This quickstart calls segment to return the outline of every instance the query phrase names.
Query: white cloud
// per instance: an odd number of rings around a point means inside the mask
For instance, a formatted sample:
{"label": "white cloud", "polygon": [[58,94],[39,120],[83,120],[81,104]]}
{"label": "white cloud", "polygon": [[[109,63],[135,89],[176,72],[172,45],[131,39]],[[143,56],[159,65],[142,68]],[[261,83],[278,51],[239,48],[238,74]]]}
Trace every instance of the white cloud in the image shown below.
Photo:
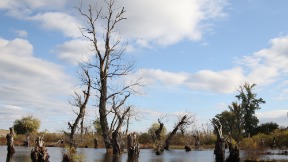
{"label": "white cloud", "polygon": [[192,90],[198,90],[211,91],[221,93],[230,93],[234,92],[239,85],[240,83],[244,82],[245,78],[245,77],[241,68],[239,67],[233,69],[216,72],[208,70],[203,70],[193,74],[181,72],[177,73],[169,72],[160,70],[146,69],[147,73],[151,74],[150,75],[150,79],[159,81],[167,86],[183,86],[191,89]]}
{"label": "white cloud", "polygon": [[[24,112],[28,114],[36,114],[42,118],[45,118],[45,116],[55,112],[61,112],[65,114],[69,106],[65,101],[73,89],[71,88],[74,84],[72,79],[64,73],[62,67],[56,64],[37,58],[33,56],[33,46],[26,40],[18,38],[10,41],[0,38],[0,55],[1,53],[0,62],[0,86],[1,110],[4,109],[8,111],[18,109],[19,115],[22,115]],[[5,117],[5,113],[0,113],[1,120]],[[17,116],[13,116],[10,120],[13,122]]]}
{"label": "white cloud", "polygon": [[41,0],[37,1],[33,0],[20,0],[22,1],[16,0],[1,0],[0,3],[0,9],[4,9],[7,10],[8,15],[19,18],[24,18],[33,13],[33,11],[41,9],[47,10],[50,9],[61,9],[67,2],[67,0]]}
{"label": "white cloud", "polygon": [[196,40],[201,39],[204,30],[202,25],[203,21],[214,18],[218,18],[224,16],[223,9],[226,4],[226,0],[204,0],[195,0],[197,1],[185,0],[180,1],[172,0],[161,0],[155,1],[151,0],[139,1],[129,0],[124,2],[124,5],[127,11],[125,15],[128,19],[120,25],[121,30],[124,34],[130,38],[136,39],[138,43],[143,44],[147,47],[147,43],[152,44],[168,45],[176,43],[184,39]]}
{"label": "white cloud", "polygon": [[256,115],[259,119],[260,123],[264,123],[273,121],[274,122],[278,123],[281,126],[287,126],[288,110],[274,110],[272,111],[260,112],[256,112]]}
{"label": "white cloud", "polygon": [[[197,40],[201,39],[203,32],[207,31],[203,24],[208,23],[206,20],[216,19],[225,15],[223,10],[227,3],[226,0],[184,0],[180,1],[174,0],[160,0],[156,1],[150,0],[137,1],[131,0],[126,0],[124,1],[119,1],[119,5],[123,4],[127,11],[125,14],[126,20],[120,23],[119,29],[122,34],[124,39],[132,40],[137,43],[135,45],[149,48],[155,45],[170,45],[186,39],[193,40]],[[27,0],[20,1],[14,0],[5,0],[0,2],[0,9],[6,9],[10,15],[26,20],[33,20],[39,22],[43,28],[51,30],[57,30],[63,32],[65,36],[76,38],[82,36],[77,27],[77,26],[81,26],[78,20],[70,15],[70,9],[65,11],[63,8],[71,5],[70,2],[77,6],[76,2],[61,1],[55,0],[43,0],[39,1]],[[85,5],[91,1],[83,1],[83,10],[86,11],[87,9]],[[96,5],[101,6],[105,11],[104,2],[100,1]],[[78,12],[75,10],[76,16]],[[79,20],[83,20],[82,16]]]}
{"label": "white cloud", "polygon": [[[232,93],[241,85],[245,82],[251,83],[255,83],[260,86],[264,86],[272,84],[286,77],[288,73],[287,66],[288,68],[288,36],[284,37],[275,38],[270,41],[271,45],[270,48],[262,49],[250,55],[237,60],[237,66],[233,67],[230,69],[220,71],[204,70],[199,71],[194,73],[180,72],[173,72],[165,71],[158,69],[144,69],[150,76],[149,76],[152,81],[156,82],[164,83],[165,86],[174,87],[179,87],[183,86],[191,89],[192,90],[201,90],[214,92],[219,93]],[[282,92],[281,98],[287,96],[287,89],[283,89]]]}
{"label": "white cloud", "polygon": [[79,27],[81,28],[81,25],[79,21],[75,18],[65,13],[57,12],[47,12],[45,13],[37,14],[37,15],[27,18],[28,20],[32,20],[40,23],[40,26],[45,29],[50,30],[54,30],[63,32],[64,35],[70,37],[75,38],[82,37]]}
{"label": "white cloud", "polygon": [[23,37],[27,37],[28,35],[27,31],[23,30],[14,30],[14,32],[18,35],[16,36]]}
{"label": "white cloud", "polygon": [[54,52],[58,54],[57,55],[59,58],[75,65],[80,61],[88,61],[91,56],[93,53],[89,45],[91,43],[88,41],[79,39],[75,39],[75,40],[68,41],[63,44],[57,46]]}

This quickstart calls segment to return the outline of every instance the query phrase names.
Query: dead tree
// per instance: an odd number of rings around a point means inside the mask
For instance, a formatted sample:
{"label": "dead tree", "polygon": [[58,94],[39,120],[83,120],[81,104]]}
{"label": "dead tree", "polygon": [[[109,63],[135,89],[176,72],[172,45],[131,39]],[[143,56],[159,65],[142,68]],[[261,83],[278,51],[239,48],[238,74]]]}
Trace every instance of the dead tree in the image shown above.
{"label": "dead tree", "polygon": [[152,134],[152,139],[155,144],[156,148],[156,155],[159,155],[164,151],[162,145],[163,145],[162,142],[161,133],[164,127],[164,123],[160,121],[162,120],[160,119],[158,119],[159,127],[159,128],[155,130],[155,134]]}
{"label": "dead tree", "polygon": [[[99,113],[100,123],[102,131],[102,135],[105,145],[107,153],[111,153],[113,148],[110,136],[109,126],[107,118],[108,108],[109,100],[115,96],[118,95],[126,96],[131,90],[132,92],[132,87],[139,85],[138,80],[130,84],[124,84],[118,88],[114,88],[117,86],[113,86],[120,77],[126,76],[130,74],[132,70],[133,64],[127,62],[123,62],[124,52],[126,48],[127,44],[121,43],[121,38],[119,34],[116,29],[119,23],[126,19],[124,16],[125,12],[124,6],[123,8],[116,6],[116,0],[104,0],[104,9],[97,8],[97,6],[92,6],[91,3],[88,7],[88,11],[83,11],[82,6],[78,8],[80,14],[84,19],[86,26],[80,28],[83,37],[90,41],[92,50],[95,53],[93,59],[88,64],[90,69],[95,72],[96,76],[93,77],[93,87],[96,91],[97,97],[97,103],[96,105],[99,109]],[[98,27],[103,28],[103,31]],[[105,46],[101,46],[102,43]]]}
{"label": "dead tree", "polygon": [[11,161],[14,153],[15,153],[14,142],[13,135],[14,137],[14,131],[13,127],[11,127],[9,128],[10,132],[10,133],[6,135],[7,145],[7,156],[6,161]]}
{"label": "dead tree", "polygon": [[50,157],[44,144],[43,138],[44,137],[40,136],[36,138],[35,145],[34,149],[31,150],[31,154],[30,154],[32,162],[49,162],[49,157]]}
{"label": "dead tree", "polygon": [[225,139],[222,133],[222,126],[220,122],[217,118],[213,118],[212,121],[211,121],[214,127],[214,130],[216,134],[217,138],[216,142],[215,143],[215,147],[214,151],[215,157],[216,162],[224,162],[225,160]]}
{"label": "dead tree", "polygon": [[[81,135],[82,137],[83,129],[83,122],[85,114],[87,104],[89,100],[90,95],[91,83],[92,82],[89,74],[88,70],[83,67],[81,67],[81,69],[83,72],[83,74],[80,74],[80,78],[82,83],[83,84],[87,87],[86,90],[83,90],[83,95],[80,95],[79,93],[75,92],[74,91],[75,95],[74,100],[73,102],[70,102],[70,104],[78,108],[79,108],[79,112],[75,112],[75,113],[77,116],[75,120],[72,125],[69,121],[68,124],[70,130],[69,139],[70,147],[75,147],[76,149],[76,143],[74,137],[76,130],[81,119]],[[83,96],[83,100],[82,101],[82,96]]]}
{"label": "dead tree", "polygon": [[192,116],[185,115],[181,117],[181,118],[172,131],[168,136],[165,141],[164,145],[164,149],[167,150],[169,150],[169,147],[173,137],[174,137],[179,128],[183,126],[188,124],[189,126],[191,123],[190,118],[191,120]]}

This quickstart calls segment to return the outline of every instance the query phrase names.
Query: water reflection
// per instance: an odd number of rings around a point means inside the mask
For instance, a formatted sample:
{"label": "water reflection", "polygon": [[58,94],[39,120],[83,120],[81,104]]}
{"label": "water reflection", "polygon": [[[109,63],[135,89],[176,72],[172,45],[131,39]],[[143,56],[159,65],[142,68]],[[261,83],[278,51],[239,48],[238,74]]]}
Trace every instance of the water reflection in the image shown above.
{"label": "water reflection", "polygon": [[14,153],[8,153],[7,151],[6,162],[12,162],[13,154]]}
{"label": "water reflection", "polygon": [[[187,152],[184,150],[177,150],[165,151],[162,155],[158,156],[150,149],[141,149],[139,158],[128,158],[127,153],[123,153],[123,154],[119,156],[107,155],[105,149],[83,148],[77,148],[77,152],[79,155],[85,157],[80,161],[84,162],[141,162],[184,162],[188,161],[193,162],[203,162],[207,161],[209,162],[213,162],[215,158],[213,154],[213,150],[195,151]],[[13,162],[31,162],[30,155],[31,150],[27,148],[23,147],[15,147],[16,152],[11,156],[7,156],[7,146],[0,146],[0,157],[3,157],[3,162],[6,156],[6,161]],[[63,148],[55,147],[47,147],[51,162],[61,162],[62,158]],[[288,156],[280,155],[271,155],[264,158],[270,160],[274,159],[278,160],[282,162],[286,161],[288,162]]]}

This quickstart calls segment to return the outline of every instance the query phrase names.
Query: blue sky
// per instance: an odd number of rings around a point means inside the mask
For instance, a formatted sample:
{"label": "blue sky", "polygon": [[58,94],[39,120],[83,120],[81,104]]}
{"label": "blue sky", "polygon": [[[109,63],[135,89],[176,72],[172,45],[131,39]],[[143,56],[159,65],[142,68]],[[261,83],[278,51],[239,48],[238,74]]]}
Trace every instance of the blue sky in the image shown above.
{"label": "blue sky", "polygon": [[[224,0],[184,0],[180,2],[175,0],[127,0],[118,2],[125,7],[127,20],[121,23],[118,29],[121,33],[124,41],[128,41],[127,56],[135,61],[135,71],[143,71],[149,75],[149,85],[143,89],[142,95],[132,96],[128,102],[133,105],[142,113],[141,121],[132,121],[131,130],[144,131],[161,116],[165,115],[165,122],[169,130],[177,120],[177,115],[182,112],[190,112],[196,114],[198,130],[201,123],[206,123],[217,114],[228,109],[228,105],[235,100],[236,91],[239,86],[245,82],[258,84],[254,91],[267,102],[256,114],[262,123],[272,121],[286,127],[288,123],[287,113],[288,109],[288,22],[287,1],[249,0],[234,1]],[[43,0],[39,1],[27,0],[20,1],[14,0],[0,0],[0,16],[1,20],[0,31],[0,116],[2,120],[0,128],[6,129],[12,125],[14,120],[30,114],[42,120],[41,130],[57,131],[67,129],[67,121],[72,120],[75,116],[68,102],[77,86],[77,80],[75,76],[77,65],[75,60],[79,60],[84,52],[91,56],[88,50],[86,41],[82,38],[78,27],[83,26],[83,20],[74,8],[79,5],[79,0]],[[89,105],[86,121],[87,126],[94,119],[98,109]],[[99,0],[98,7],[102,4]],[[88,3],[84,0],[83,5]]]}

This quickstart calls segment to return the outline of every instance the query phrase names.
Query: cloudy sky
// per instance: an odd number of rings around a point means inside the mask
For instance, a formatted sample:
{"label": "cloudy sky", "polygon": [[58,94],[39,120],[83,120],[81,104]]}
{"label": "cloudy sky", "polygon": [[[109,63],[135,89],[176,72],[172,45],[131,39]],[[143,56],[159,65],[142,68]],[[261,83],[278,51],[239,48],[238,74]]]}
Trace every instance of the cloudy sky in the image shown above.
{"label": "cloudy sky", "polygon": [[[168,127],[173,125],[179,112],[191,112],[196,114],[198,125],[206,123],[217,114],[228,109],[228,105],[236,100],[237,88],[246,82],[258,84],[253,91],[267,102],[256,113],[261,122],[276,122],[282,126],[287,126],[288,122],[287,114],[288,109],[288,16],[286,0],[271,1],[265,0],[243,0],[239,1],[225,0],[124,0],[120,0],[117,5],[125,7],[127,11],[124,16],[128,19],[120,23],[117,29],[121,34],[124,41],[128,41],[127,55],[135,60],[135,70],[144,72],[149,75],[149,85],[144,89],[142,94],[130,98],[129,103],[135,105],[142,115],[141,121],[134,121],[131,128],[138,131],[145,131],[160,116],[166,115],[165,123]],[[76,9],[80,4],[78,0],[21,0],[0,0],[0,16],[1,20],[0,31],[0,129],[7,129],[12,126],[14,120],[30,114],[41,119],[41,130],[57,131],[67,129],[67,121],[73,119],[73,109],[68,102],[77,86],[77,61],[91,55],[86,41],[81,35],[79,27],[85,26],[85,22]],[[87,125],[94,119],[97,111],[97,107],[89,106],[88,116],[86,120]],[[84,9],[87,3],[96,4],[96,8],[101,8],[103,3],[88,0],[83,2]]]}

